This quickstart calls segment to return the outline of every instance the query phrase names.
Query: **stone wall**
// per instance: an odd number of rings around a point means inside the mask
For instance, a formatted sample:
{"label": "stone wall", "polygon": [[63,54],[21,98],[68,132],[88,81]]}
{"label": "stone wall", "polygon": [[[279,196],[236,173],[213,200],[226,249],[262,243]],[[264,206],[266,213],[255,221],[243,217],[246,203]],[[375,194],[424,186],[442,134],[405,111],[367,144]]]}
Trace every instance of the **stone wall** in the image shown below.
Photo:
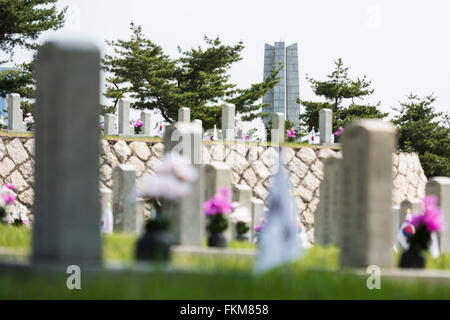
{"label": "stone wall", "polygon": [[[223,161],[231,165],[232,171],[232,183],[247,184],[252,188],[254,196],[265,200],[268,194],[268,188],[270,184],[271,168],[276,152],[274,148],[237,143],[233,145],[225,145],[221,143],[208,143],[203,145],[203,160],[205,164],[214,161]],[[319,186],[323,176],[323,166],[322,161],[329,156],[341,156],[339,152],[326,148],[317,147],[313,148],[301,147],[299,148],[284,148],[282,156],[283,161],[289,171],[289,179],[294,187],[298,206],[302,214],[301,218],[307,230],[311,230],[314,222],[314,215],[319,199]],[[0,136],[0,182],[12,183],[16,187],[15,191],[17,200],[11,210],[25,211],[30,215],[33,199],[34,137],[24,137]],[[103,140],[101,142],[100,159],[100,186],[112,187],[112,170],[119,162],[134,165],[138,179],[147,173],[154,174],[153,170],[160,162],[165,147],[161,142],[147,141]],[[423,197],[426,179],[417,154],[398,153],[393,155],[393,205],[398,205],[402,200],[412,198]]]}

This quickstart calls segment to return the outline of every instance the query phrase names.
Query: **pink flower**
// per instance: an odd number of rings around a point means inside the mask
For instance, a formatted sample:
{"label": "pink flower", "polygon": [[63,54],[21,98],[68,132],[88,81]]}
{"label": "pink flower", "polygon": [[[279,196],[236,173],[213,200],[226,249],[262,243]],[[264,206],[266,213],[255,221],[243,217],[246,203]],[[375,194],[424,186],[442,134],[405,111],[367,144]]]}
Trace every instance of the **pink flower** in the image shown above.
{"label": "pink flower", "polygon": [[223,214],[224,215],[228,213],[233,209],[232,205],[228,199],[230,194],[229,190],[225,188],[221,188],[218,193],[213,196],[210,200],[206,201],[203,205],[204,211],[205,211],[205,215],[208,216],[219,214]]}
{"label": "pink flower", "polygon": [[4,185],[7,189],[12,190],[15,188],[14,185],[6,183]]}
{"label": "pink flower", "polygon": [[287,130],[286,133],[287,131],[287,136],[291,138],[295,138],[296,137],[296,133],[294,129],[292,127],[291,130]]}
{"label": "pink flower", "polygon": [[424,224],[429,232],[438,232],[442,230],[446,227],[441,210],[437,205],[437,197],[433,195],[434,196],[425,196],[423,199],[424,206],[424,210],[423,214],[413,214],[413,217],[411,223],[416,229]]}
{"label": "pink flower", "polygon": [[339,136],[344,132],[344,128],[340,127],[339,126],[339,130],[334,133],[335,135]]}
{"label": "pink flower", "polygon": [[261,219],[261,224],[256,226],[254,226],[254,231],[257,232],[261,231],[265,226],[266,224],[266,219],[264,218]]}
{"label": "pink flower", "polygon": [[25,215],[21,215],[21,220],[24,225],[28,225],[29,221],[28,217]]}
{"label": "pink flower", "polygon": [[205,139],[205,141],[210,141],[211,139],[211,137],[210,136],[206,136]]}
{"label": "pink flower", "polygon": [[143,121],[141,119],[137,119],[135,124],[134,125],[135,128],[139,127],[143,125]]}
{"label": "pink flower", "polygon": [[8,195],[3,195],[4,201],[7,202],[5,203],[9,205],[13,203],[15,199],[15,196],[10,194],[6,194]]}
{"label": "pink flower", "polygon": [[249,140],[249,137],[247,133],[242,133],[242,139],[247,140]]}

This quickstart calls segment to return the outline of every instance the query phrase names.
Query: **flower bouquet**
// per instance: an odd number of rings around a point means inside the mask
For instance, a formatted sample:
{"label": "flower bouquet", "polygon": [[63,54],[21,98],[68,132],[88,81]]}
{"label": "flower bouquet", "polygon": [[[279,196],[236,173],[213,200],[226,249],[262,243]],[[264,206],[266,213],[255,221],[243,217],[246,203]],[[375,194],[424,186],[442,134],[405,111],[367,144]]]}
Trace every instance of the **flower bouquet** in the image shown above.
{"label": "flower bouquet", "polygon": [[266,220],[265,218],[261,218],[260,223],[259,225],[254,226],[254,232],[255,234],[254,239],[255,243],[258,243],[259,241],[260,236],[261,232],[265,226],[266,224]]}
{"label": "flower bouquet", "polygon": [[288,142],[294,142],[296,138],[296,130],[295,132],[294,128],[290,128],[292,129],[286,131],[286,134],[288,138]]}
{"label": "flower bouquet", "polygon": [[248,208],[241,206],[238,202],[234,202],[231,207],[235,208],[230,216],[232,222],[235,226],[236,230],[236,240],[245,241],[249,240],[247,234],[250,229],[249,225],[251,221],[251,214]]}
{"label": "flower bouquet", "polygon": [[143,121],[141,119],[137,119],[136,121],[133,125],[135,134],[140,134],[142,130]]}
{"label": "flower bouquet", "polygon": [[139,196],[150,201],[156,212],[154,216],[149,218],[146,223],[145,234],[137,241],[137,260],[163,260],[168,261],[170,258],[170,247],[173,241],[171,235],[168,231],[170,227],[170,220],[161,212],[164,205],[183,197],[190,192],[190,183],[194,181],[197,177],[197,171],[190,165],[184,163],[184,159],[176,153],[170,152],[165,155],[160,166],[156,170],[156,174],[145,178],[141,191]]}
{"label": "flower bouquet", "polygon": [[400,268],[425,268],[425,258],[422,251],[429,249],[433,239],[437,239],[437,232],[440,232],[446,226],[440,209],[437,204],[438,198],[433,195],[431,196],[427,196],[423,199],[424,207],[423,213],[412,213],[411,226],[410,235],[407,240],[409,246],[402,254],[399,264]]}
{"label": "flower bouquet", "polygon": [[223,233],[228,227],[228,220],[226,215],[233,210],[232,205],[229,201],[230,194],[230,190],[225,188],[221,188],[218,193],[214,195],[211,199],[207,200],[203,205],[205,214],[207,219],[207,224],[206,228],[209,233],[208,242],[208,246],[213,247],[227,247],[227,241]]}
{"label": "flower bouquet", "polygon": [[29,131],[34,131],[34,123],[35,123],[33,115],[31,113],[27,113],[25,119],[24,117],[24,122],[26,126],[28,132]]}

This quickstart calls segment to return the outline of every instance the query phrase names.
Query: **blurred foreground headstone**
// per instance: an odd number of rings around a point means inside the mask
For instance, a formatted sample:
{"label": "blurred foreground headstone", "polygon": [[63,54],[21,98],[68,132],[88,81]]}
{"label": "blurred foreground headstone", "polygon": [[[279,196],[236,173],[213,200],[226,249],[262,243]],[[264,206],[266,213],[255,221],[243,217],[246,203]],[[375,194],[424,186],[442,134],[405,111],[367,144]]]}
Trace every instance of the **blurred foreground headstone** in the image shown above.
{"label": "blurred foreground headstone", "polygon": [[32,236],[32,260],[34,264],[63,265],[99,265],[101,260],[99,181],[99,147],[100,129],[98,124],[99,114],[100,53],[97,47],[88,43],[59,41],[46,43],[39,50],[36,62],[36,104],[35,193],[34,212],[35,218]]}

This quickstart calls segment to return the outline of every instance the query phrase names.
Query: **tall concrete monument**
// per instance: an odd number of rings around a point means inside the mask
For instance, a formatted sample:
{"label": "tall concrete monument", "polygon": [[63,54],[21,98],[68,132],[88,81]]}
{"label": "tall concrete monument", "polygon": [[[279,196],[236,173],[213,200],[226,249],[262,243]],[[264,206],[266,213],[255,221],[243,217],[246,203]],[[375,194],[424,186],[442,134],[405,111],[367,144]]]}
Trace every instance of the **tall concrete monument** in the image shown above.
{"label": "tall concrete monument", "polygon": [[[296,100],[299,96],[299,81],[298,54],[297,42],[285,48],[285,42],[275,42],[274,46],[265,43],[264,58],[264,80],[268,77],[272,71],[273,67],[278,68],[278,64],[281,63],[285,66],[278,74],[280,80],[263,98],[263,103],[271,103],[271,106],[263,107],[263,112],[272,114],[280,112],[286,115],[286,119],[295,123],[299,122],[300,107]],[[266,117],[263,121],[267,127],[270,117]]]}

